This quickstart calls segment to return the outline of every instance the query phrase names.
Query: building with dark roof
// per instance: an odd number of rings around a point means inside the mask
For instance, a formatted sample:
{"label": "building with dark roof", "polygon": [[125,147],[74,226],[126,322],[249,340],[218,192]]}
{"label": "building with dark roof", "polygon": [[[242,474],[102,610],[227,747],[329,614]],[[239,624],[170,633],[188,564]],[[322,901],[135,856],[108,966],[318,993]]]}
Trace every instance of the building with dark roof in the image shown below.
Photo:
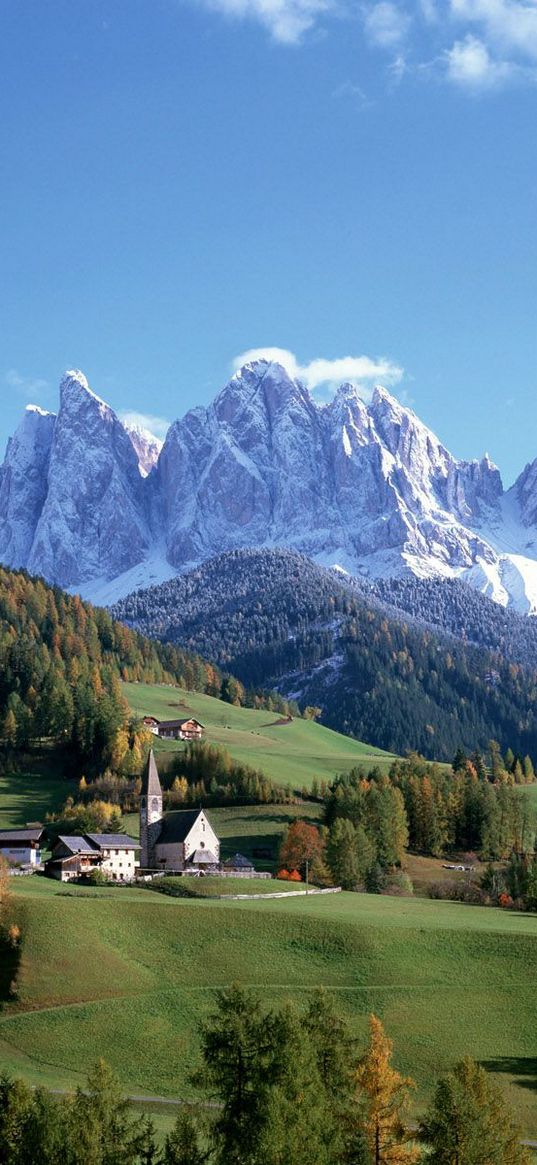
{"label": "building with dark roof", "polygon": [[220,859],[220,842],[204,810],[200,809],[178,810],[164,813],[162,790],[154,755],[151,750],[142,783],[140,803],[141,868],[180,872],[197,872],[218,868]]}
{"label": "building with dark roof", "polygon": [[110,881],[125,882],[132,881],[136,873],[136,852],[141,848],[134,839],[120,834],[86,834],[82,835],[59,835],[52,848],[51,858],[45,863],[45,874],[63,881],[70,881],[89,876],[97,869],[102,871]]}
{"label": "building with dark roof", "polygon": [[202,739],[204,731],[204,726],[195,718],[190,718],[176,719],[165,721],[160,721],[156,717],[148,715],[144,717],[143,723],[153,734],[163,738],[182,740],[198,740]]}
{"label": "building with dark roof", "polygon": [[44,833],[42,825],[23,829],[12,829],[0,831],[0,855],[12,865],[27,865],[36,866],[41,864],[41,844]]}

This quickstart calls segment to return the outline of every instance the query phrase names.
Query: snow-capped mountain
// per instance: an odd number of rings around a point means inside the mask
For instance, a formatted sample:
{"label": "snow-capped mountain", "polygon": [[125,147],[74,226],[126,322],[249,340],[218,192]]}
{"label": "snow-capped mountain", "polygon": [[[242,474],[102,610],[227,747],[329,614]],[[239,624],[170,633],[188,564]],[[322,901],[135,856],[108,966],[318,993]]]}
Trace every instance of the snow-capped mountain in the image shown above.
{"label": "snow-capped mountain", "polygon": [[134,425],[123,423],[137,455],[139,469],[142,477],[147,477],[151,471],[157,464],[163,445],[163,441],[155,436],[147,429],[139,425]]}
{"label": "snow-capped mountain", "polygon": [[141,560],[149,548],[150,540],[145,513],[145,501],[136,452],[128,435],[111,408],[90,390],[85,377],[79,372],[67,372],[60,385],[60,410],[55,421],[46,478],[46,496],[39,514],[26,566],[30,571],[67,587],[75,587],[92,578],[119,575]]}
{"label": "snow-capped mountain", "polygon": [[158,582],[224,551],[249,546],[289,546],[323,563],[369,578],[404,575],[461,577],[501,602],[532,613],[537,610],[537,462],[526,468],[512,490],[504,492],[499,472],[487,457],[471,462],[455,459],[416,415],[379,386],[367,405],[352,384],[342,384],[330,404],[317,405],[306,388],[276,363],[256,361],[240,369],[208,408],[196,408],[172,425],[162,446],[149,434],[129,431],[106,404],[92,392],[81,372],[67,373],[62,382],[58,417],[31,408],[9,444],[0,480],[0,561],[27,569],[107,603],[140,586]]}

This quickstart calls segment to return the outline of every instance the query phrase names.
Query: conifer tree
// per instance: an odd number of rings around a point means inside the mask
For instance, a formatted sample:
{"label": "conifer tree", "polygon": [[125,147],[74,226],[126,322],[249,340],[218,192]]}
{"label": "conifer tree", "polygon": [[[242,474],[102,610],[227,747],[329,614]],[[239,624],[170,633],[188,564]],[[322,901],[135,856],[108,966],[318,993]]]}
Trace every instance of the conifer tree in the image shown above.
{"label": "conifer tree", "polygon": [[420,1129],[420,1137],[429,1147],[428,1165],[530,1165],[530,1155],[520,1143],[520,1131],[512,1122],[501,1094],[483,1068],[469,1058],[465,1058],[455,1066],[454,1070],[438,1082],[432,1104]]}
{"label": "conifer tree", "polygon": [[373,1165],[412,1165],[419,1160],[419,1151],[408,1143],[408,1132],[403,1119],[413,1081],[400,1075],[391,1065],[393,1043],[385,1034],[382,1023],[375,1015],[370,1015],[369,1045],[355,1072],[357,1102],[364,1105],[366,1134]]}
{"label": "conifer tree", "polygon": [[191,1112],[187,1109],[181,1109],[170,1133],[166,1137],[162,1165],[202,1165],[207,1160],[208,1154],[203,1152],[200,1146],[200,1141],[198,1127]]}

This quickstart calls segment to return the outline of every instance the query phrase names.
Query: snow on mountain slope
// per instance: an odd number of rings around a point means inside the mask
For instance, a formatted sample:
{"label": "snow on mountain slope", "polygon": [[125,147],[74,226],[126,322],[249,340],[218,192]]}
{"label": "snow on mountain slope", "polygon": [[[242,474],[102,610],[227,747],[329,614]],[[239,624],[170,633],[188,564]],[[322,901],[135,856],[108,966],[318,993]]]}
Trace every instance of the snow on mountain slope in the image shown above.
{"label": "snow on mountain slope", "polygon": [[124,572],[144,557],[150,543],[141,478],[136,454],[129,437],[113,411],[91,391],[83,374],[76,371],[66,373],[60,387],[60,408],[55,425],[48,469],[47,495],[40,515],[27,565],[29,570],[61,585],[75,587],[87,579],[106,573],[109,578]]}
{"label": "snow on mountain slope", "polygon": [[163,441],[155,436],[148,430],[138,425],[123,424],[130,438],[138,459],[138,466],[142,477],[147,477],[151,471],[157,464],[163,445]]}
{"label": "snow on mountain slope", "polygon": [[39,519],[46,499],[48,470],[56,416],[30,404],[26,409],[19,427],[8,443],[4,464],[0,472],[0,560],[11,567],[23,567],[27,565]]}
{"label": "snow on mountain slope", "polygon": [[126,429],[107,405],[91,391],[81,372],[65,374],[57,420],[31,410],[9,445],[0,480],[0,560],[28,568],[92,598],[112,602],[130,590],[162,580],[227,550],[254,546],[289,546],[325,564],[368,578],[406,575],[459,577],[503,603],[529,613],[537,611],[537,462],[527,467],[513,488],[505,494],[499,472],[487,457],[470,462],[456,459],[410,409],[379,387],[367,405],[352,384],[342,384],[329,404],[317,405],[306,388],[276,363],[260,360],[240,368],[208,408],[196,408],[171,426],[161,450],[152,435]]}

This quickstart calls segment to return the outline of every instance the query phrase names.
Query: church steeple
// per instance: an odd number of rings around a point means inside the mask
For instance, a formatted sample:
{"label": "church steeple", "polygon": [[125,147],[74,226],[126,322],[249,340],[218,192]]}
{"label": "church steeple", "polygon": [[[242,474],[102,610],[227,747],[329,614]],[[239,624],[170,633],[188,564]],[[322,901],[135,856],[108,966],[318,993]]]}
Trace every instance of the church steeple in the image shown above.
{"label": "church steeple", "polygon": [[142,780],[142,785],[140,797],[140,834],[141,854],[140,861],[141,867],[146,869],[154,867],[154,847],[162,828],[163,806],[163,794],[153,750],[149,754],[147,765]]}

